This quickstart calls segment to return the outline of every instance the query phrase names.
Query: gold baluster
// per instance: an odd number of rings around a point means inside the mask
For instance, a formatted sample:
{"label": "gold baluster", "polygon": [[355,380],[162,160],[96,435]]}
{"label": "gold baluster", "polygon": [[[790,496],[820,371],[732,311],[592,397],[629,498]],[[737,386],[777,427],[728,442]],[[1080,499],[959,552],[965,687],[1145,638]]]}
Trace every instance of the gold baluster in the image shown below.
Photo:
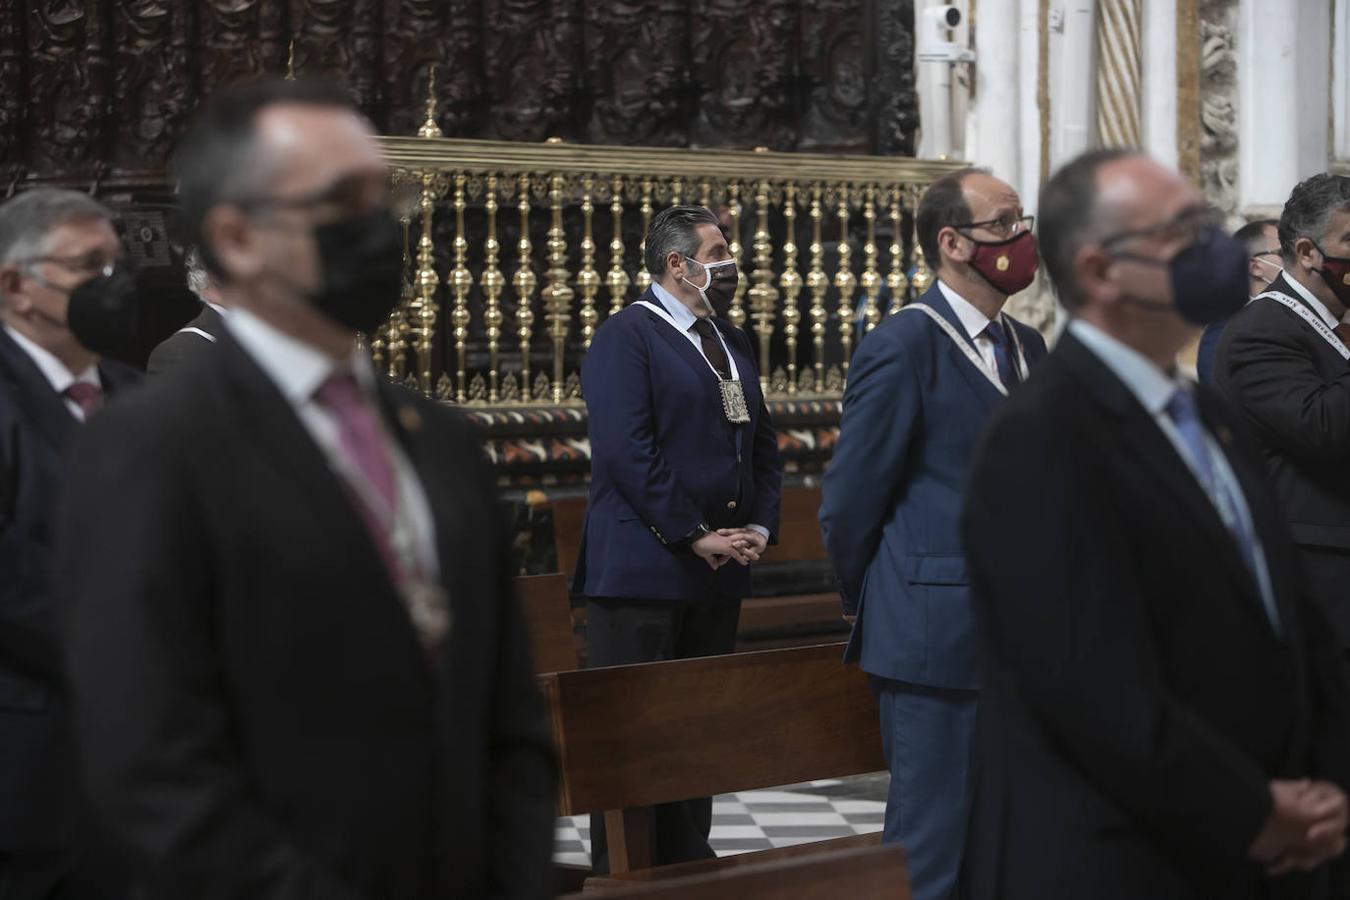
{"label": "gold baluster", "polygon": [[755,201],[757,210],[757,225],[753,240],[755,268],[752,274],[754,284],[749,292],[760,345],[760,381],[762,394],[768,395],[770,380],[770,344],[778,292],[773,283],[771,236],[768,229],[769,185],[766,180],[760,180],[757,185]]}
{"label": "gold baluster", "polygon": [[518,180],[518,208],[520,221],[520,237],[518,241],[518,267],[513,275],[512,284],[517,296],[517,308],[516,321],[521,357],[521,400],[527,403],[531,398],[531,368],[530,349],[534,319],[532,302],[537,283],[537,278],[531,267],[532,244],[529,235],[529,220],[531,209],[530,195],[531,181],[529,174],[521,174]]}
{"label": "gold baluster", "polygon": [[565,390],[564,373],[566,340],[570,317],[570,306],[574,291],[567,285],[568,273],[566,267],[566,244],[563,227],[564,178],[560,174],[551,177],[550,191],[551,221],[547,244],[550,267],[546,274],[548,284],[544,291],[553,346],[553,366],[552,399],[555,404],[563,402]]}
{"label": "gold baluster", "polygon": [[413,279],[408,273],[413,270],[410,232],[411,220],[410,214],[400,217],[403,234],[403,263],[405,276],[401,281],[401,294],[400,303],[385,326],[386,363],[384,368],[390,377],[400,382],[406,377],[407,363],[406,359],[408,322],[418,305]]}
{"label": "gold baluster", "polygon": [[851,268],[851,248],[849,244],[849,189],[847,185],[840,185],[837,212],[840,236],[837,247],[839,261],[834,284],[839,293],[838,310],[838,331],[843,354],[842,369],[846,378],[853,343],[854,313],[852,299],[857,286],[857,279]]}
{"label": "gold baluster", "polygon": [[803,281],[797,270],[798,247],[795,241],[795,226],[797,187],[791,183],[785,186],[783,217],[785,221],[784,268],[780,281],[783,300],[783,312],[784,332],[787,355],[787,393],[791,395],[798,393],[797,376],[797,345],[801,315],[797,307],[797,297],[803,287]]}
{"label": "gold baluster", "polygon": [[417,287],[418,315],[414,330],[419,371],[418,378],[422,391],[430,396],[433,387],[432,374],[432,352],[437,315],[435,299],[435,293],[440,281],[434,267],[432,230],[435,200],[438,193],[436,176],[428,170],[421,175],[422,188],[419,203],[421,214],[421,232],[418,244],[418,258]]}
{"label": "gold baluster", "polygon": [[606,285],[609,292],[611,302],[609,314],[614,315],[622,310],[630,280],[623,265],[625,248],[622,236],[623,192],[623,180],[621,176],[614,176],[611,183],[611,202],[610,207],[613,226],[613,233],[610,243],[611,265],[606,278]]}
{"label": "gold baluster", "polygon": [[[733,181],[728,185],[729,203],[730,229],[729,251],[738,271],[742,270],[744,249],[740,239],[740,185]],[[728,315],[729,321],[738,328],[744,328],[747,318],[744,306],[744,300],[748,287],[748,280],[741,276],[738,281]]]}
{"label": "gold baluster", "polygon": [[647,268],[645,255],[646,245],[646,238],[653,213],[653,180],[649,178],[644,178],[641,184],[641,202],[640,211],[642,223],[642,238],[639,250],[640,260],[638,273],[635,280],[639,295],[643,294],[651,286],[652,278]]}
{"label": "gold baluster", "polygon": [[600,276],[594,265],[596,245],[592,233],[594,179],[590,174],[582,177],[582,202],[583,232],[581,244],[581,267],[577,277],[577,289],[581,299],[579,317],[584,350],[589,350],[598,319],[594,301],[601,282]]}
{"label": "gold baluster", "polygon": [[672,206],[680,205],[683,201],[683,180],[679,177],[674,177],[671,182],[671,187],[670,202]]}
{"label": "gold baluster", "polygon": [[467,242],[464,214],[466,206],[465,191],[466,177],[462,172],[454,175],[454,191],[453,204],[455,212],[456,227],[453,245],[455,265],[450,277],[453,300],[451,319],[456,357],[456,379],[455,400],[462,405],[467,402],[467,340],[469,332],[470,316],[467,299],[473,284],[472,276],[466,265]]}
{"label": "gold baluster", "polygon": [[829,280],[824,268],[824,259],[822,189],[820,183],[812,184],[810,213],[812,232],[812,240],[809,248],[811,259],[806,284],[811,296],[810,316],[813,347],[814,388],[816,393],[823,393],[825,389],[825,347],[828,318],[828,311],[825,305],[825,298],[829,285]]}
{"label": "gold baluster", "polygon": [[435,84],[437,64],[433,63],[429,66],[427,93],[425,104],[426,117],[417,135],[422,138],[441,138],[443,134],[436,121],[436,101]]}
{"label": "gold baluster", "polygon": [[[923,249],[918,240],[917,233],[917,216],[915,216],[916,229],[913,236],[914,258],[914,273],[911,279],[915,300],[928,290],[932,282],[932,275],[926,262]],[[920,193],[918,186],[911,186],[913,209],[917,210]]]}
{"label": "gold baluster", "polygon": [[900,188],[896,186],[889,190],[892,240],[889,249],[891,266],[886,281],[891,300],[890,315],[898,312],[904,301],[909,282],[905,272],[905,262],[903,254],[902,211],[900,200],[901,196]]}
{"label": "gold baluster", "polygon": [[[700,188],[700,204],[706,208],[711,209],[712,195],[712,185],[710,180],[705,178],[701,181]],[[717,211],[713,210],[714,214]]]}
{"label": "gold baluster", "polygon": [[485,302],[484,320],[489,356],[488,385],[487,401],[495,404],[499,399],[499,350],[504,318],[500,308],[499,298],[505,283],[504,277],[498,266],[500,244],[497,237],[496,220],[498,210],[497,191],[498,175],[490,174],[487,178],[485,202],[486,220],[485,260],[484,269],[480,282]]}
{"label": "gold baluster", "polygon": [[863,212],[866,230],[866,240],[864,246],[864,268],[860,282],[864,297],[864,314],[866,325],[866,330],[870,332],[880,322],[881,314],[877,301],[881,285],[881,277],[877,267],[878,255],[875,221],[876,217],[875,186],[869,184],[865,190]]}

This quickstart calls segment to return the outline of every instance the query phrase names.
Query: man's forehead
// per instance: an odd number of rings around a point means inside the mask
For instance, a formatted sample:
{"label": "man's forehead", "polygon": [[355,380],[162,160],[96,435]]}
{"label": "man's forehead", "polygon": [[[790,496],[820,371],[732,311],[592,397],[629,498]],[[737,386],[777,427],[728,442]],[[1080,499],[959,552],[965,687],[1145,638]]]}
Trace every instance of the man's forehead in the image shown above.
{"label": "man's forehead", "polygon": [[996,210],[1009,207],[1020,208],[1020,199],[1016,191],[1008,184],[992,176],[981,173],[973,173],[962,180],[962,192],[973,214],[978,218],[981,210]]}
{"label": "man's forehead", "polygon": [[326,187],[337,179],[354,175],[382,176],[387,166],[364,119],[354,112],[340,108],[297,104],[276,104],[259,113],[257,129],[264,153],[275,170],[275,186],[284,193],[303,194]]}
{"label": "man's forehead", "polygon": [[102,218],[91,216],[59,223],[48,232],[47,241],[50,253],[57,255],[77,255],[119,243],[117,236],[110,222]]}
{"label": "man's forehead", "polygon": [[707,248],[727,243],[719,227],[709,223],[701,223],[695,227],[700,240],[700,249]]}

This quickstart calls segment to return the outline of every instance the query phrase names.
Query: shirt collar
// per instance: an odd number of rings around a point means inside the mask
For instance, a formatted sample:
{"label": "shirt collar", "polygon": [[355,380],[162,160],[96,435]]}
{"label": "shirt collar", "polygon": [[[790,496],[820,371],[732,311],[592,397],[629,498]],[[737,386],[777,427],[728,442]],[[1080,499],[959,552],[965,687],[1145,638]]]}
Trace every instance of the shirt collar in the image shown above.
{"label": "shirt collar", "polygon": [[63,394],[73,383],[82,382],[101,387],[96,364],[90,366],[78,374],[72,373],[56,356],[27,337],[6,323],[4,327],[6,332],[32,360],[56,393]]}
{"label": "shirt collar", "polygon": [[937,283],[942,295],[947,301],[972,340],[983,333],[992,320],[939,279]]}
{"label": "shirt collar", "polygon": [[688,332],[699,318],[690,309],[657,283],[653,283],[651,287],[654,295],[660,302],[680,330]]}
{"label": "shirt collar", "polygon": [[218,304],[203,300],[202,302],[217,313],[223,318],[229,316],[229,310],[225,307]]}
{"label": "shirt collar", "polygon": [[232,307],[223,319],[229,332],[275,384],[293,407],[299,408],[311,401],[315,392],[331,374],[343,368],[349,368],[363,389],[368,392],[374,389],[375,379],[371,361],[355,346],[348,361],[337,361],[311,345],[280,331],[246,309]]}
{"label": "shirt collar", "polygon": [[1313,308],[1328,327],[1334,329],[1338,322],[1330,313],[1326,306],[1307,288],[1289,272],[1282,270],[1285,277],[1285,281],[1297,292],[1299,296]]}
{"label": "shirt collar", "polygon": [[1144,355],[1089,323],[1075,317],[1068,325],[1069,330],[1121,380],[1151,416],[1156,416],[1161,413],[1178,389],[1184,389],[1185,385],[1162,370]]}

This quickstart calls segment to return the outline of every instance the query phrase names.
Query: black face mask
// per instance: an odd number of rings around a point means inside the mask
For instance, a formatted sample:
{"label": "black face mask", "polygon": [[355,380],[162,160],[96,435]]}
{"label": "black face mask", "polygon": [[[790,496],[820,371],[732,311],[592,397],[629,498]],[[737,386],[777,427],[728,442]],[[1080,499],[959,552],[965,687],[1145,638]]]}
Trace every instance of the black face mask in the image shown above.
{"label": "black face mask", "polygon": [[349,329],[369,334],[386,322],[401,298],[403,271],[401,232],[397,221],[387,208],[378,209],[334,223],[315,226],[313,232],[321,266],[321,287],[310,296],[310,302],[329,319]]}
{"label": "black face mask", "polygon": [[169,289],[160,276],[168,272],[171,281],[178,282],[172,277],[174,270],[157,271],[148,267],[138,267],[126,261],[116,264],[110,273],[98,275],[79,284],[69,294],[67,326],[81,346],[102,357],[142,368],[150,350],[197,314],[199,306],[192,294],[179,282]]}
{"label": "black face mask", "polygon": [[1146,309],[1163,312],[1174,310],[1192,324],[1203,326],[1224,319],[1240,310],[1248,301],[1247,255],[1244,246],[1216,227],[1211,227],[1202,232],[1191,245],[1183,249],[1167,262],[1125,254],[1118,256],[1139,262],[1167,266],[1173,293],[1174,305],[1159,301],[1134,298],[1129,301]]}

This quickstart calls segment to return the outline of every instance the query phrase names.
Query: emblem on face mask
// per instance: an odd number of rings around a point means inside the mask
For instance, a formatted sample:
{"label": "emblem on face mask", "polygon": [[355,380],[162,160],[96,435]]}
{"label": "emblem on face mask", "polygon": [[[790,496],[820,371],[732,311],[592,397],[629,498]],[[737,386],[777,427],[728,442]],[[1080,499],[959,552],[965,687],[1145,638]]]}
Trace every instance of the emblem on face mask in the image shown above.
{"label": "emblem on face mask", "polygon": [[1006,255],[1002,255],[997,258],[996,267],[1001,273],[1008,270],[1010,263],[1008,258]]}
{"label": "emblem on face mask", "polygon": [[1343,284],[1350,285],[1350,272],[1348,272],[1342,277]]}

